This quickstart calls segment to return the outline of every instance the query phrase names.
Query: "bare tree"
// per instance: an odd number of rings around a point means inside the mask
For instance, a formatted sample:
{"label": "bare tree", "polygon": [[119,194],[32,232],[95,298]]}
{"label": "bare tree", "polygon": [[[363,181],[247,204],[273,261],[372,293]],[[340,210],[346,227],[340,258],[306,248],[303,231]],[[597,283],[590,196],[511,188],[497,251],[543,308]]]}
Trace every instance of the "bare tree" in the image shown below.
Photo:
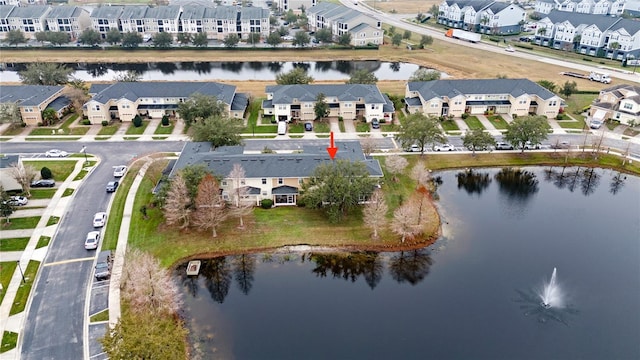
{"label": "bare tree", "polygon": [[396,234],[401,236],[401,242],[404,243],[405,239],[412,239],[421,233],[420,226],[416,224],[416,220],[418,211],[416,202],[411,200],[406,202],[394,211],[394,217],[391,226],[391,230]]}
{"label": "bare tree", "polygon": [[136,249],[127,251],[125,258],[125,265],[123,268],[122,296],[127,300],[132,307],[133,312],[147,311],[174,313],[178,311],[180,304],[178,298],[178,290],[167,269],[161,267],[159,261],[151,255]]}
{"label": "bare tree", "polygon": [[373,192],[369,201],[365,206],[363,213],[363,218],[365,225],[373,231],[372,238],[377,239],[378,237],[378,231],[385,226],[387,222],[386,218],[386,214],[388,210],[388,207],[385,201],[384,195],[380,189],[378,189]]}
{"label": "bare tree", "polygon": [[423,163],[417,163],[412,169],[411,174],[411,178],[417,181],[417,189],[421,186],[428,186],[431,179],[431,173],[429,169],[427,169]]}
{"label": "bare tree", "polygon": [[166,195],[165,202],[163,209],[166,222],[169,225],[175,225],[179,224],[181,229],[187,228],[190,224],[190,219],[192,211],[190,207],[190,199],[188,189],[185,181],[181,173],[178,173],[171,182],[170,188]]}
{"label": "bare tree", "polygon": [[386,158],[385,163],[386,167],[392,175],[393,182],[398,182],[397,174],[403,172],[408,165],[408,161],[405,158],[398,155],[392,155]]}
{"label": "bare tree", "polygon": [[210,174],[206,174],[201,181],[198,187],[198,192],[195,201],[195,210],[193,214],[193,224],[203,230],[212,230],[212,237],[217,237],[216,228],[228,217],[228,213],[226,209],[226,203],[222,198],[220,192],[220,188],[216,179]]}
{"label": "bare tree", "polygon": [[243,218],[251,213],[254,205],[252,201],[248,197],[248,188],[245,183],[246,174],[243,168],[240,164],[235,164],[229,174],[229,178],[232,182],[232,210],[231,212],[232,216],[239,218],[240,222],[239,228],[244,228]]}
{"label": "bare tree", "polygon": [[10,173],[13,178],[22,186],[24,192],[26,193],[27,197],[31,197],[30,189],[30,185],[32,181],[37,177],[38,172],[33,166],[29,165],[25,165],[19,162],[10,164]]}
{"label": "bare tree", "polygon": [[73,107],[76,112],[82,111],[83,105],[88,101],[89,97],[86,90],[79,88],[74,87],[70,87],[65,90],[65,96],[70,100]]}
{"label": "bare tree", "polygon": [[361,144],[364,155],[367,157],[375,150],[375,142],[373,138],[369,137],[361,140]]}

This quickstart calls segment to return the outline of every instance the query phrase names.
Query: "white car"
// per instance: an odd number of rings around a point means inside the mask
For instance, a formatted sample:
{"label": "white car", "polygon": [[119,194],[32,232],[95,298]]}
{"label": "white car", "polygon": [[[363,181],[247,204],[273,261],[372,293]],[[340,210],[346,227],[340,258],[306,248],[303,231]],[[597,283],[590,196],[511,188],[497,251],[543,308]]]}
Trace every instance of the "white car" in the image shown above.
{"label": "white car", "polygon": [[123,165],[119,165],[121,166],[115,166],[114,169],[113,176],[117,178],[123,177],[125,174],[127,170],[127,167]]}
{"label": "white car", "polygon": [[286,35],[281,38],[285,41],[293,41],[294,39],[294,37],[289,35]]}
{"label": "white car", "polygon": [[106,222],[107,215],[106,212],[99,212],[94,215],[93,223],[93,227],[95,228],[99,228],[104,226]]}
{"label": "white car", "polygon": [[84,245],[85,249],[90,250],[97,249],[100,237],[100,232],[98,231],[92,231],[87,234],[87,236]]}
{"label": "white car", "polygon": [[9,204],[13,205],[14,206],[22,206],[27,205],[28,201],[28,200],[26,197],[22,196],[11,196],[9,200],[8,199]]}
{"label": "white car", "polygon": [[510,52],[515,52],[515,49],[510,45],[506,47],[505,50],[505,51]]}
{"label": "white car", "polygon": [[433,149],[435,150],[433,151],[454,151],[455,149],[456,148],[452,145],[450,144],[443,144],[439,145],[435,145]]}
{"label": "white car", "polygon": [[61,150],[55,149],[54,149],[47,151],[45,154],[46,157],[67,157],[69,154],[66,152]]}
{"label": "white car", "polygon": [[404,150],[407,152],[421,152],[422,150],[418,145],[414,144]]}

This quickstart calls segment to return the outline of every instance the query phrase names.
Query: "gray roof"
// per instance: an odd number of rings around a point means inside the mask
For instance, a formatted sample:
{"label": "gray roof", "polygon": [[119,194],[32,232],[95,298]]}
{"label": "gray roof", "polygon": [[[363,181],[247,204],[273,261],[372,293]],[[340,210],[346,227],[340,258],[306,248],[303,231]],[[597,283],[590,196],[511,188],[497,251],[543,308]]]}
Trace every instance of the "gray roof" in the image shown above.
{"label": "gray roof", "polygon": [[640,21],[638,21],[627,19],[622,18],[609,29],[614,31],[622,28],[626,30],[633,37],[636,33],[640,32]]}
{"label": "gray roof", "polygon": [[465,79],[461,80],[438,80],[423,82],[408,82],[409,91],[418,91],[424,99],[440,98],[445,96],[451,98],[459,95],[482,94],[509,94],[515,97],[518,97],[525,94],[536,95],[543,99],[549,99],[557,96],[533,81],[526,79]]}
{"label": "gray roof", "polygon": [[66,19],[77,18],[83,12],[87,11],[77,6],[59,5],[61,6],[53,6],[51,10],[52,11],[47,14],[46,18],[51,19]]}
{"label": "gray roof", "polygon": [[269,10],[259,7],[244,7],[240,9],[240,18],[241,20],[250,19],[267,19],[271,16]]}
{"label": "gray roof", "polygon": [[181,7],[179,6],[170,5],[168,6],[149,7],[145,15],[145,19],[176,19],[180,16]]}
{"label": "gray roof", "polygon": [[385,103],[383,106],[383,111],[384,113],[395,112],[395,108],[394,104],[386,94],[383,94],[383,98],[385,99]]}
{"label": "gray roof", "polygon": [[320,93],[324,94],[327,98],[332,97],[337,97],[339,101],[358,101],[359,97],[363,99],[365,103],[384,103],[386,102],[376,85],[356,84],[329,84],[325,85],[275,85],[266,87],[265,93],[273,93],[272,104],[291,104],[294,98],[305,102],[311,102],[315,101]]}
{"label": "gray roof", "polygon": [[0,5],[0,18],[4,19],[8,18],[10,14],[16,7],[12,5]]}
{"label": "gray roof", "polygon": [[49,104],[48,104],[47,108],[51,108],[55,110],[57,112],[65,108],[71,104],[71,100],[68,97],[64,96],[60,96],[54,100]]}
{"label": "gray roof", "polygon": [[477,12],[489,6],[495,2],[494,0],[448,0],[446,2],[448,6],[452,6],[456,3],[460,9],[469,6],[471,7]]}
{"label": "gray roof", "polygon": [[[332,161],[327,153],[326,146],[304,146],[302,153],[274,154],[243,154],[243,146],[223,147],[214,150],[209,142],[187,142],[184,147],[172,171],[171,176],[188,165],[205,164],[214,175],[227,177],[236,163],[243,166],[247,178],[305,178],[310,176],[318,165]],[[360,161],[364,163],[372,177],[382,177],[383,175],[379,162],[374,159],[366,159],[358,141],[336,141],[335,146],[339,148],[335,158],[353,161]]]}
{"label": "gray roof", "polygon": [[125,19],[129,20],[134,19],[134,20],[139,19],[143,19],[149,8],[148,6],[132,5],[134,6],[126,6],[124,7],[121,15],[120,14],[120,19]]}
{"label": "gray roof", "polygon": [[422,101],[417,97],[405,97],[404,99],[407,106],[422,106]]}
{"label": "gray roof", "polygon": [[12,165],[10,164],[15,164],[19,163],[19,155],[2,155],[4,156],[0,156],[0,168],[8,168]]}
{"label": "gray roof", "polygon": [[360,23],[362,24],[359,24],[350,29],[349,32],[357,32],[366,30],[368,28],[374,28],[368,24],[364,23]]}
{"label": "gray roof", "polygon": [[17,7],[12,10],[9,17],[13,17],[27,19],[33,19],[40,18],[44,15],[50,10],[50,6],[40,5],[28,5],[30,6]]}
{"label": "gray roof", "polygon": [[328,2],[318,2],[316,6],[311,7],[308,11],[315,14],[322,16],[326,18],[332,18],[338,16],[340,16],[345,13],[352,11],[354,11],[344,6]]}
{"label": "gray roof", "polygon": [[98,19],[118,19],[123,12],[124,6],[101,6],[94,9],[91,13],[90,17]]}
{"label": "gray roof", "polygon": [[3,85],[0,94],[0,103],[14,103],[18,102],[20,106],[37,106],[63,89],[63,86],[26,85]]}
{"label": "gray roof", "polygon": [[226,104],[231,105],[234,99],[236,88],[235,86],[214,82],[118,82],[105,87],[99,86],[94,89],[94,84],[88,92],[97,94],[91,99],[104,104],[113,99],[127,98],[132,101],[142,98],[173,98],[188,97],[193,94],[197,93],[205,95],[216,96],[216,98]]}
{"label": "gray roof", "polygon": [[205,12],[205,18],[210,18],[220,20],[225,20],[223,19],[232,20],[236,20],[238,11],[236,7],[230,6],[219,6],[215,8],[207,8]]}
{"label": "gray roof", "polygon": [[511,5],[512,4],[501,2],[494,2],[487,8],[491,10],[493,14],[496,14],[503,10]]}
{"label": "gray roof", "polygon": [[233,111],[237,111],[239,110],[243,112],[245,111],[248,105],[249,101],[249,95],[247,94],[241,93],[237,93],[234,97],[230,106],[230,110]]}
{"label": "gray roof", "polygon": [[554,9],[542,19],[548,18],[553,24],[561,23],[567,21],[575,27],[582,25],[594,25],[599,29],[603,31],[609,28],[617,22],[621,20],[621,18],[615,18],[608,16],[580,13],[561,11]]}
{"label": "gray roof", "polygon": [[208,8],[204,6],[185,5],[184,7],[183,5],[183,11],[181,15],[181,19],[185,20],[189,20],[193,19],[195,20],[199,20],[203,19]]}

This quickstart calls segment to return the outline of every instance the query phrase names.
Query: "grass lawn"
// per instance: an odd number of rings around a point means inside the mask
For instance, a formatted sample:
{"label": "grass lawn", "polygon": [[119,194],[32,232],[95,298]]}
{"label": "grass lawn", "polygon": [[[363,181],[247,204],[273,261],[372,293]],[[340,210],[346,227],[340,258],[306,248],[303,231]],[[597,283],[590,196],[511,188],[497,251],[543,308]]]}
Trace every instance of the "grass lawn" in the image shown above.
{"label": "grass lawn", "polygon": [[592,104],[593,100],[597,98],[598,94],[572,94],[569,98],[565,98],[565,100],[567,107],[565,112],[571,114],[572,117],[584,120],[585,117],[582,114],[583,110]]}
{"label": "grass lawn", "polygon": [[293,123],[288,126],[288,132],[291,133],[304,133],[304,124],[302,123]]}
{"label": "grass lawn", "polygon": [[445,121],[441,121],[440,123],[442,127],[445,132],[452,131],[458,131],[460,130],[458,126],[454,120],[443,120]]}
{"label": "grass lawn", "polygon": [[159,125],[156,129],[154,133],[154,134],[159,135],[168,135],[172,134],[173,130],[175,126],[173,121],[171,121],[169,126],[165,126]]}
{"label": "grass lawn", "polygon": [[[80,139],[80,137],[70,136],[66,137],[47,137],[45,141],[76,141]],[[43,141],[43,138],[37,137],[26,137],[25,140],[28,141]]]}
{"label": "grass lawn", "polygon": [[36,228],[41,216],[35,216],[33,217],[10,218],[10,223],[7,224],[5,218],[0,219],[0,224],[3,230],[13,230],[32,229]]}
{"label": "grass lawn", "polygon": [[324,122],[316,122],[316,124],[314,126],[314,131],[317,133],[330,133],[330,126],[328,123]]}
{"label": "grass lawn", "polygon": [[0,251],[20,251],[25,249],[29,241],[30,237],[26,237],[22,238],[12,238],[0,239]]}
{"label": "grass lawn", "polygon": [[80,114],[75,113],[67,117],[67,119],[62,123],[60,127],[63,128],[68,128],[78,119],[79,115]]}
{"label": "grass lawn", "polygon": [[99,322],[108,321],[109,319],[109,310],[107,309],[105,310],[104,310],[91,316],[90,317],[90,322]]}
{"label": "grass lawn", "polygon": [[31,260],[25,270],[23,267],[25,282],[20,285],[16,294],[13,305],[10,311],[10,316],[24,311],[29,295],[31,289],[33,285],[40,263],[37,261]]}
{"label": "grass lawn", "polygon": [[605,124],[608,129],[608,130],[613,131],[616,127],[620,125],[620,123],[616,121],[607,120],[606,122],[605,120]]}
{"label": "grass lawn", "polygon": [[463,120],[471,130],[481,129],[483,130],[485,129],[481,122],[480,121],[476,116],[471,115],[464,119]]}
{"label": "grass lawn", "polygon": [[70,128],[69,136],[70,135],[84,135],[88,132],[90,128],[88,127],[72,127],[74,128]]}
{"label": "grass lawn", "polygon": [[584,120],[583,119],[579,119],[575,121],[573,120],[561,120],[556,122],[560,125],[559,126],[565,129],[584,129],[586,128],[586,124]]}
{"label": "grass lawn", "polygon": [[274,134],[274,136],[277,132],[277,125],[261,125],[253,127],[247,131],[247,134],[254,134],[252,133],[259,134]]}
{"label": "grass lawn", "polygon": [[[0,262],[0,283],[5,290],[6,290],[9,285],[11,279],[17,267],[17,261],[9,261],[7,262]],[[2,290],[0,293],[0,304],[5,296],[6,291]]]}
{"label": "grass lawn", "polygon": [[499,115],[490,115],[492,116],[487,116],[487,118],[496,129],[501,130],[506,130],[508,126],[507,122]]}
{"label": "grass lawn", "polygon": [[142,135],[149,124],[149,120],[143,120],[141,126],[139,127],[135,127],[132,123],[129,127],[126,132],[126,135]]}
{"label": "grass lawn", "polygon": [[18,333],[8,331],[4,331],[4,333],[2,337],[2,341],[0,347],[0,353],[3,353],[10,350],[15,348],[17,345]]}
{"label": "grass lawn", "polygon": [[13,124],[7,128],[2,134],[4,136],[14,136],[19,134],[23,132],[25,128],[24,128],[18,124]]}
{"label": "grass lawn", "polygon": [[338,122],[339,128],[341,133],[345,133],[346,132],[345,128],[344,121],[340,121]]}
{"label": "grass lawn", "polygon": [[70,196],[74,193],[74,189],[68,188],[66,188],[63,193],[62,197],[65,197]]}
{"label": "grass lawn", "polygon": [[23,161],[24,164],[28,164],[32,166],[37,170],[40,171],[43,167],[47,167],[51,170],[54,180],[58,181],[63,181],[67,179],[74,169],[77,161],[69,160],[63,160],[61,161]]}
{"label": "grass lawn", "polygon": [[356,132],[361,133],[363,133],[370,132],[371,128],[370,129],[370,124],[362,122],[356,122],[355,124],[356,130]]}
{"label": "grass lawn", "polygon": [[630,128],[625,129],[623,133],[623,134],[627,136],[634,137],[640,134],[640,131],[634,129],[629,127]]}
{"label": "grass lawn", "polygon": [[57,190],[58,189],[31,189],[30,191],[31,195],[30,199],[48,199],[52,198]]}
{"label": "grass lawn", "polygon": [[50,237],[45,236],[41,236],[36,246],[36,249],[44,247],[48,245],[51,239]]}
{"label": "grass lawn", "polygon": [[97,135],[113,135],[117,132],[120,127],[121,123],[119,122],[114,122],[113,124],[105,126],[103,126],[100,130]]}

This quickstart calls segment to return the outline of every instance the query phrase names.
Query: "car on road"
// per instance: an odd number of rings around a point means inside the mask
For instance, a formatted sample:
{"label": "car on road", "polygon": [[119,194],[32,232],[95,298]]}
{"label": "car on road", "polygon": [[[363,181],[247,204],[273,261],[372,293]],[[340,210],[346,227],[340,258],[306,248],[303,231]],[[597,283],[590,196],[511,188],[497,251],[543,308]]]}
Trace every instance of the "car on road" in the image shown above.
{"label": "car on road", "polygon": [[495,146],[495,149],[498,150],[513,150],[514,148],[511,144],[504,142],[497,142]]}
{"label": "car on road", "polygon": [[85,249],[90,250],[97,249],[100,237],[100,232],[98,231],[90,231],[87,235],[84,244]]}
{"label": "car on road", "polygon": [[373,118],[375,119],[372,119],[371,125],[373,129],[379,129],[380,127],[380,123],[378,119],[377,118]]}
{"label": "car on road", "polygon": [[106,187],[106,192],[115,192],[119,184],[119,182],[117,181],[109,181]]}
{"label": "car on road", "polygon": [[127,170],[127,166],[121,165],[117,166],[115,166],[114,169],[113,176],[117,178],[123,177],[125,174]]}
{"label": "car on road", "polygon": [[282,37],[283,41],[293,41],[294,39],[294,37],[289,35],[286,35]]}
{"label": "car on road", "polygon": [[312,123],[308,122],[304,124],[305,131],[311,131],[313,130],[313,126]]}
{"label": "car on road", "polygon": [[552,148],[559,149],[567,149],[571,147],[571,146],[569,141],[561,141],[551,145]]}
{"label": "car on road", "polygon": [[541,148],[541,145],[539,144],[534,144],[530,141],[527,141],[524,146],[524,149],[528,150],[539,149]]}
{"label": "car on road", "polygon": [[404,150],[407,152],[421,152],[422,150],[418,145],[414,144]]}
{"label": "car on road", "polygon": [[22,196],[11,196],[9,200],[8,201],[9,204],[13,206],[22,206],[27,205],[28,201],[28,200],[26,197]]}
{"label": "car on road", "polygon": [[30,187],[35,188],[50,187],[54,187],[55,185],[55,180],[51,179],[39,179],[41,180],[36,180],[32,182],[31,181]]}
{"label": "car on road", "polygon": [[510,45],[508,45],[505,49],[505,51],[510,52],[515,52],[515,48],[514,48]]}
{"label": "car on road", "polygon": [[104,226],[106,222],[107,215],[106,212],[99,212],[95,214],[93,220],[93,227],[95,228],[99,228]]}
{"label": "car on road", "polygon": [[103,280],[109,279],[110,275],[111,265],[112,259],[111,255],[111,251],[103,251],[99,253],[96,265],[95,264],[94,276],[98,281]]}
{"label": "car on road", "polygon": [[449,144],[441,144],[439,145],[435,145],[433,148],[434,151],[454,151],[455,149],[455,147],[453,145]]}
{"label": "car on road", "polygon": [[48,150],[45,154],[46,157],[67,157],[69,154],[66,152],[62,150],[54,149]]}

